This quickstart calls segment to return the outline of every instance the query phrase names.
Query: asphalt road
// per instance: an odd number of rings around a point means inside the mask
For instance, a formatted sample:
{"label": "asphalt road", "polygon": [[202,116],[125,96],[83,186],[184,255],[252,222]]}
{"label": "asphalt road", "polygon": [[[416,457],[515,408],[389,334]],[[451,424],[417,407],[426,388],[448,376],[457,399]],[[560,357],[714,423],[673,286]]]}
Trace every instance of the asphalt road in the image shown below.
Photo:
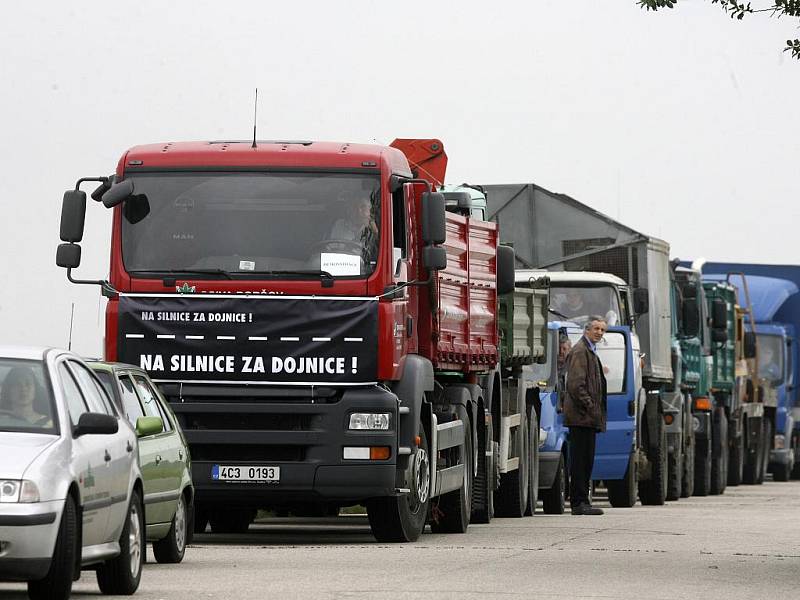
{"label": "asphalt road", "polygon": [[[800,598],[800,482],[729,488],[723,496],[685,499],[662,507],[610,508],[601,497],[595,504],[607,509],[604,517],[538,515],[522,519],[495,519],[490,525],[473,525],[465,535],[424,535],[416,544],[382,545],[373,541],[365,517],[353,516],[330,519],[277,519],[252,526],[249,534],[232,536],[198,535],[181,565],[147,564],[137,596],[141,600],[227,598],[309,599],[530,598],[541,600],[572,598],[689,599]],[[73,598],[96,598],[100,595],[92,572],[86,572],[74,588]],[[24,585],[0,583],[0,598],[25,598]]]}

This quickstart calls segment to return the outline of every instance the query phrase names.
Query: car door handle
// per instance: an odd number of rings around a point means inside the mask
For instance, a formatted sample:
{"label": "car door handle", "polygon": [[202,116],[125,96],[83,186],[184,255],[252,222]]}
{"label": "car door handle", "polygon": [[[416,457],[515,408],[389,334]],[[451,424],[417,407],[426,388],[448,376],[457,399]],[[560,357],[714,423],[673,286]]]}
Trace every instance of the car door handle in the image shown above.
{"label": "car door handle", "polygon": [[104,460],[107,462],[111,461],[111,456],[107,450],[106,449],[104,456]]}
{"label": "car door handle", "polygon": [[130,441],[127,441],[126,450],[129,453],[133,451],[133,446]]}
{"label": "car door handle", "polygon": [[159,463],[163,460],[162,459],[161,455],[157,455],[156,454],[155,459],[156,464],[161,464]]}

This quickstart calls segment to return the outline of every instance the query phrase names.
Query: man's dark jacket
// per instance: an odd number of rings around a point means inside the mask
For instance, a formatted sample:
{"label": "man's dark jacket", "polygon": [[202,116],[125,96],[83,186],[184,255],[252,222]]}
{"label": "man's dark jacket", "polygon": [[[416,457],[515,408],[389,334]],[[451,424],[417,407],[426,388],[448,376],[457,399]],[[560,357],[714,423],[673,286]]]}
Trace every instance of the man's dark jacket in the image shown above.
{"label": "man's dark jacket", "polygon": [[566,364],[566,376],[567,382],[564,403],[564,425],[570,427],[585,427],[594,428],[600,431],[605,431],[606,427],[607,403],[607,386],[601,362],[595,353],[591,349],[585,336],[580,339],[573,347],[567,357]]}

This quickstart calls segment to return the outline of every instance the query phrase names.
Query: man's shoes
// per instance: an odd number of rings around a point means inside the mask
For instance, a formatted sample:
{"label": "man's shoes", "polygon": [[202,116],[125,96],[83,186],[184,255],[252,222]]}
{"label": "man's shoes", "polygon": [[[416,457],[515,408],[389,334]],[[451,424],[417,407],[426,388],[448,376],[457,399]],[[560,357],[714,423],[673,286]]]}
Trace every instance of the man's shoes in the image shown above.
{"label": "man's shoes", "polygon": [[594,507],[589,504],[581,504],[577,506],[571,508],[571,515],[603,515],[604,511],[602,509]]}

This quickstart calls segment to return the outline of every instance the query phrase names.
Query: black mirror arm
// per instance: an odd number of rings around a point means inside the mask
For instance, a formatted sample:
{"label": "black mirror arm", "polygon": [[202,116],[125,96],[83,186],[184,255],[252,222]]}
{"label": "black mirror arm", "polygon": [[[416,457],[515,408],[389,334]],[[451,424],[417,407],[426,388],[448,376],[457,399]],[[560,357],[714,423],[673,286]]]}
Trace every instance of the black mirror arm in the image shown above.
{"label": "black mirror arm", "polygon": [[108,177],[85,177],[79,179],[76,183],[75,187],[75,191],[79,191],[82,183],[87,182],[97,182],[105,185],[109,184],[110,178]]}
{"label": "black mirror arm", "polygon": [[82,280],[73,278],[71,274],[72,268],[67,268],[67,278],[70,282],[75,284],[96,285],[100,285],[102,295],[108,298],[117,298],[119,293],[107,280]]}

